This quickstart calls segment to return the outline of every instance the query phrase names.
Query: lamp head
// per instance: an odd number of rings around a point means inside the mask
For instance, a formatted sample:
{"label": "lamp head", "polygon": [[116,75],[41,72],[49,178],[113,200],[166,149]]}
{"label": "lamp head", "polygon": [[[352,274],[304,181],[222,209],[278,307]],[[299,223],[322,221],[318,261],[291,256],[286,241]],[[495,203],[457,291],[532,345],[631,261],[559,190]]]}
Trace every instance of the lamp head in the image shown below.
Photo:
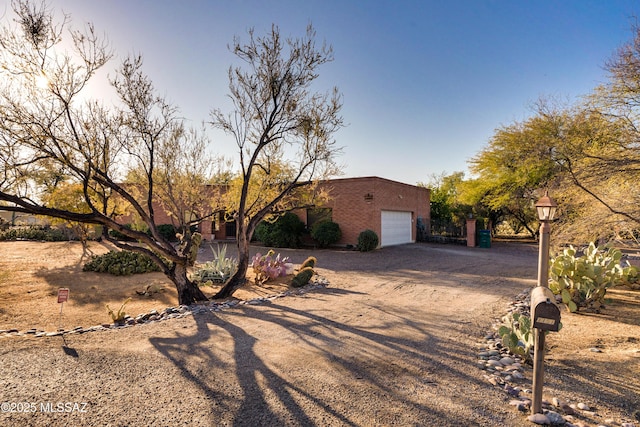
{"label": "lamp head", "polygon": [[545,195],[539,199],[535,206],[537,211],[538,217],[540,221],[551,221],[553,220],[558,206],[556,202],[548,195],[548,191],[545,191]]}

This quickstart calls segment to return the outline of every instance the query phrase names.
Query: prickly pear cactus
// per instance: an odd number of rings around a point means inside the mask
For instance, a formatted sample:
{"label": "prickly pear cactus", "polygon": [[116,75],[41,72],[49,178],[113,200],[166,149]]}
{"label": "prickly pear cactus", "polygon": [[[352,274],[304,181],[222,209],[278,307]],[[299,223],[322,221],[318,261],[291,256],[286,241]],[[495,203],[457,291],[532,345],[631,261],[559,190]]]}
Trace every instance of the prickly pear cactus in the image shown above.
{"label": "prickly pear cactus", "polygon": [[611,287],[630,283],[637,279],[637,268],[628,265],[623,267],[621,264],[622,252],[618,249],[611,247],[600,249],[594,243],[590,243],[581,256],[577,256],[577,251],[572,245],[550,261],[549,282],[549,288],[557,295],[561,295],[562,301],[572,313],[582,308],[592,310],[597,312],[604,307],[606,290]]}

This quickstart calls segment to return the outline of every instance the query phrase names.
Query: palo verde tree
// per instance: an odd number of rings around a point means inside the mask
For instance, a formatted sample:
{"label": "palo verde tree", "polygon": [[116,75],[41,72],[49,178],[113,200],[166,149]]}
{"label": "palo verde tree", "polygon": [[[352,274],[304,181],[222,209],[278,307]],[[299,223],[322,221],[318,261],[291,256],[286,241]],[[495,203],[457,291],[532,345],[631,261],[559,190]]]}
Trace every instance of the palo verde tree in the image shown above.
{"label": "palo verde tree", "polygon": [[481,203],[502,219],[513,222],[528,231],[532,237],[536,235],[535,223],[537,219],[534,206],[540,195],[540,188],[547,188],[554,183],[560,168],[558,162],[558,149],[563,133],[565,121],[561,115],[540,113],[526,120],[498,128],[484,149],[470,161],[472,172],[478,177],[474,181],[474,192],[481,195]]}
{"label": "palo verde tree", "polygon": [[537,218],[533,207],[544,189],[549,189],[563,210],[555,231],[562,233],[567,240],[588,240],[612,238],[620,230],[633,230],[638,211],[634,203],[633,176],[638,177],[633,165],[638,154],[627,148],[633,137],[619,118],[583,105],[560,108],[541,102],[534,115],[523,122],[515,123],[497,130],[487,146],[471,161],[472,169],[478,176],[475,186],[477,191],[482,194],[482,202],[492,210],[502,212],[504,220],[516,222],[534,236]]}
{"label": "palo verde tree", "polygon": [[274,25],[266,36],[260,38],[250,29],[248,43],[242,43],[237,37],[230,48],[246,67],[230,67],[229,72],[229,89],[234,111],[227,115],[217,109],[211,113],[211,125],[233,136],[238,148],[240,173],[235,181],[234,202],[229,209],[236,222],[239,259],[238,270],[230,280],[213,298],[226,298],[245,283],[249,260],[249,244],[255,229],[260,221],[294,209],[312,205],[313,183],[339,173],[334,159],[340,151],[332,137],[343,124],[341,115],[341,97],[336,88],[326,93],[314,91],[312,85],[318,76],[318,68],[333,59],[332,49],[325,45],[319,48],[315,44],[315,31],[309,25],[305,37],[282,40],[278,27]]}
{"label": "palo verde tree", "polygon": [[[119,247],[146,254],[156,262],[176,286],[180,304],[188,304],[207,298],[187,276],[192,239],[187,231],[190,223],[181,217],[179,221],[185,231],[180,246],[175,247],[157,231],[154,202],[158,189],[176,195],[182,191],[180,182],[168,174],[177,159],[202,156],[191,134],[185,130],[175,108],[156,95],[151,80],[141,71],[142,61],[140,57],[124,59],[109,82],[116,101],[110,108],[88,97],[88,85],[113,57],[110,49],[89,24],[84,30],[68,30],[68,17],[56,24],[54,14],[43,5],[36,6],[24,0],[12,2],[16,23],[3,25],[0,39],[0,209],[21,213],[43,215],[79,223],[98,224],[121,233],[141,243],[136,245],[110,240]],[[82,202],[55,206],[46,194],[62,184],[81,186]],[[148,227],[149,233],[128,229],[113,207],[124,205]],[[141,181],[125,184],[126,170],[140,170]],[[191,224],[199,219],[190,217]]]}

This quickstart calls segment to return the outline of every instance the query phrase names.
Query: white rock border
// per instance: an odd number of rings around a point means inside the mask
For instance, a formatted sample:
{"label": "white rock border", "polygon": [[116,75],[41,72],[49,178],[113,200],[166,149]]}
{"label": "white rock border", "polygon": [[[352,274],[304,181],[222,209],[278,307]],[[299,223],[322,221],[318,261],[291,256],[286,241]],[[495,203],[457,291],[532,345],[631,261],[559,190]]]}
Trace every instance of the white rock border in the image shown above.
{"label": "white rock border", "polygon": [[[584,416],[593,419],[599,417],[595,410],[583,402],[569,404],[553,396],[551,402],[543,400],[542,404],[543,414],[530,414],[532,401],[531,394],[531,382],[524,374],[530,371],[531,379],[533,367],[526,363],[521,357],[511,354],[502,344],[501,338],[497,335],[497,330],[502,323],[501,317],[494,323],[492,331],[486,334],[483,341],[479,343],[477,366],[486,372],[484,378],[490,384],[503,390],[510,398],[509,405],[514,407],[519,411],[527,415],[527,421],[540,425],[563,425],[567,427],[578,427],[588,425],[578,418]],[[517,312],[529,316],[530,310],[530,295],[532,288],[523,291],[508,305],[506,314]],[[620,420],[605,419],[597,426],[638,427],[634,421]],[[530,387],[523,388],[524,384]]]}
{"label": "white rock border", "polygon": [[14,328],[6,330],[0,330],[0,339],[4,338],[32,336],[39,337],[49,337],[109,330],[120,329],[137,325],[148,324],[175,318],[181,318],[189,316],[221,311],[238,306],[247,305],[256,305],[268,303],[279,298],[302,295],[312,290],[325,288],[329,286],[329,282],[325,277],[316,275],[311,280],[309,284],[299,288],[293,288],[280,293],[247,300],[210,301],[203,304],[195,304],[190,306],[182,305],[175,307],[168,307],[159,312],[155,310],[135,316],[125,316],[124,323],[109,323],[88,327],[78,326],[70,330],[60,329],[48,332],[40,329],[34,328],[23,331]]}

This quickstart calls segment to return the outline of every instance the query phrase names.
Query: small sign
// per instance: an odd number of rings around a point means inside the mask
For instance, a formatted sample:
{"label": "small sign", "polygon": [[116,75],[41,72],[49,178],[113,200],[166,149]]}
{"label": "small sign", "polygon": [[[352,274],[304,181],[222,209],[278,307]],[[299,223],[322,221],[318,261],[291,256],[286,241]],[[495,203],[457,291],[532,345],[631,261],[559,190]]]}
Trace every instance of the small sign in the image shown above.
{"label": "small sign", "polygon": [[58,303],[63,303],[68,301],[69,295],[69,289],[67,288],[59,288],[58,291]]}

